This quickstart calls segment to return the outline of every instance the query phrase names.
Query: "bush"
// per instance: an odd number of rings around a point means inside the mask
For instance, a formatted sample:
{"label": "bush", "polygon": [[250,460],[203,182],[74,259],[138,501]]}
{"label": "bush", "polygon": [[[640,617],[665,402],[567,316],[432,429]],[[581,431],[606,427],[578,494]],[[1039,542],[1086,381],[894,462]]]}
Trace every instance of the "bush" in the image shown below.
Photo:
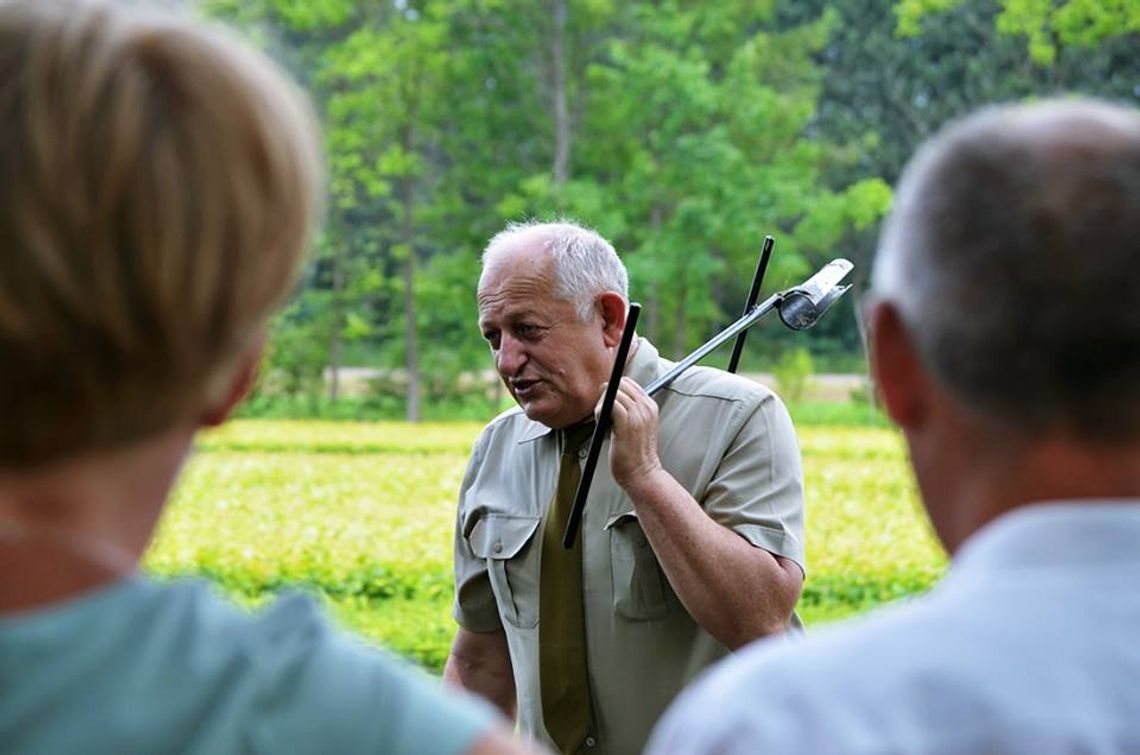
{"label": "bush", "polygon": [[810,378],[814,373],[814,368],[810,352],[801,347],[785,353],[773,368],[773,373],[777,381],[779,390],[785,401],[790,402],[797,402],[801,401],[809,385]]}
{"label": "bush", "polygon": [[[300,588],[316,594],[349,629],[439,672],[456,628],[449,609],[453,595],[451,557],[456,497],[470,448],[481,427],[480,423],[376,423],[244,420],[201,435],[145,561],[146,571],[155,576],[195,576],[214,581],[239,605],[260,605],[281,590]],[[807,579],[798,611],[808,625],[843,617],[927,589],[941,576],[947,562],[917,507],[913,483],[898,434],[879,427],[800,427],[805,470]]]}

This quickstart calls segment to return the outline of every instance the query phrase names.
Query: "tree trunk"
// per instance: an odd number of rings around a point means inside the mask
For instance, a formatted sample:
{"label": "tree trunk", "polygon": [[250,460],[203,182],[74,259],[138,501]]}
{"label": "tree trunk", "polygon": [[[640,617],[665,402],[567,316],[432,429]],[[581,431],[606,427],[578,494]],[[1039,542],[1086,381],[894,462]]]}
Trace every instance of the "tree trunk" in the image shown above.
{"label": "tree trunk", "polygon": [[329,378],[327,391],[329,402],[337,402],[339,395],[339,370],[341,366],[343,347],[343,333],[345,325],[345,308],[344,304],[345,272],[347,253],[344,233],[339,232],[341,228],[338,218],[336,233],[331,234],[333,245],[333,282],[332,319],[329,336],[328,359]]}
{"label": "tree trunk", "polygon": [[[414,230],[414,176],[404,176],[402,183],[402,213],[401,234],[406,253],[402,268],[404,296],[405,342],[405,369],[407,381],[406,404],[406,421],[414,423],[421,420],[420,399],[420,376],[415,299],[415,274],[416,260]],[[409,124],[401,129],[403,146],[410,155],[414,146],[414,128]]]}
{"label": "tree trunk", "polygon": [[551,43],[551,64],[555,129],[555,154],[552,173],[555,186],[563,186],[570,177],[571,129],[567,98],[565,47],[565,35],[567,16],[567,7],[566,0],[551,0],[550,7],[553,23]]}

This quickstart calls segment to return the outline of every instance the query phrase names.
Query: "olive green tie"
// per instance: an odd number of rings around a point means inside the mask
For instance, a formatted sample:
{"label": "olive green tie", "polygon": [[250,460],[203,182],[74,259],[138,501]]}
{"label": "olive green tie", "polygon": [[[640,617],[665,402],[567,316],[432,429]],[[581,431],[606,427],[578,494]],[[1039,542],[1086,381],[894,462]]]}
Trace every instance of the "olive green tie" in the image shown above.
{"label": "olive green tie", "polygon": [[563,448],[557,487],[544,524],[540,568],[539,611],[539,675],[543,716],[546,729],[562,753],[575,753],[588,734],[591,726],[591,707],[587,672],[582,575],[582,536],[577,537],[573,548],[565,549],[562,543],[563,533],[581,475],[578,452],[592,435],[593,423],[574,426],[563,431]]}

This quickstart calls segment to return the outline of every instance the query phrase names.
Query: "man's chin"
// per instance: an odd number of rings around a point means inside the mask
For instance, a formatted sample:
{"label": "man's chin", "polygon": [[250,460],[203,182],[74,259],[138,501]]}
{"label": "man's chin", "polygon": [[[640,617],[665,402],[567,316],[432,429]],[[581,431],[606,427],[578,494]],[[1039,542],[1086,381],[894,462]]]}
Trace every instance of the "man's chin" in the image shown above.
{"label": "man's chin", "polygon": [[528,400],[520,400],[516,397],[516,401],[528,419],[546,426],[552,429],[559,429],[567,424],[563,416],[562,408],[551,406],[550,402],[536,399]]}
{"label": "man's chin", "polygon": [[524,414],[531,420],[546,425],[550,427],[555,420],[550,411],[549,407],[543,407],[541,401],[517,401]]}
{"label": "man's chin", "polygon": [[547,406],[543,406],[538,402],[525,403],[517,402],[527,418],[554,430],[559,430],[574,425],[583,420],[583,417],[578,417],[567,414],[564,408],[560,407],[554,410]]}

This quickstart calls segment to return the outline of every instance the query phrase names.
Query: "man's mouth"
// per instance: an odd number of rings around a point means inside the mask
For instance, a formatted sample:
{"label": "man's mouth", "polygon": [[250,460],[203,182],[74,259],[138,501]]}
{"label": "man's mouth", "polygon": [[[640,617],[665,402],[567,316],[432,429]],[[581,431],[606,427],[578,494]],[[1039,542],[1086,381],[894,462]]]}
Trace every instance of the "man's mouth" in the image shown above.
{"label": "man's mouth", "polygon": [[511,389],[515,396],[519,398],[525,398],[529,394],[540,384],[541,380],[525,379],[511,380]]}

